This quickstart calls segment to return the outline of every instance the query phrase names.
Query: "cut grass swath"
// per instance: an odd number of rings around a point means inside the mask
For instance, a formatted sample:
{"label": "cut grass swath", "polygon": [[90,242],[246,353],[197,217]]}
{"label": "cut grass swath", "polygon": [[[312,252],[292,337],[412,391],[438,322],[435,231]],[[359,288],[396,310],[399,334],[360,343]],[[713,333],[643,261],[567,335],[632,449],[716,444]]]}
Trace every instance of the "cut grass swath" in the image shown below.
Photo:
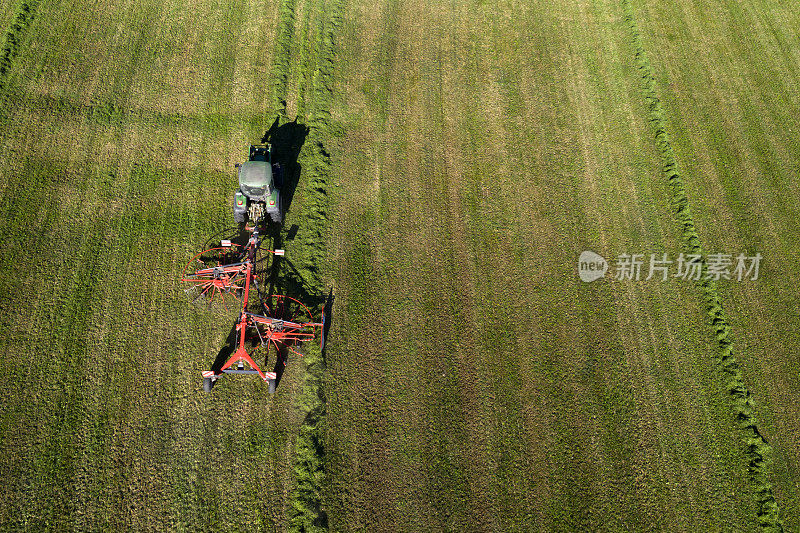
{"label": "cut grass swath", "polygon": [[[710,322],[715,334],[717,348],[716,359],[721,369],[727,377],[727,392],[731,396],[734,416],[741,430],[746,453],[749,460],[748,469],[755,494],[759,505],[758,518],[760,526],[767,530],[783,530],[778,504],[774,497],[769,479],[768,458],[772,450],[759,431],[755,414],[753,398],[744,381],[739,364],[735,358],[730,325],[713,279],[702,279],[696,282],[701,290]],[[694,222],[686,192],[667,130],[665,112],[658,96],[653,70],[643,45],[630,1],[622,0],[624,15],[630,30],[635,53],[637,68],[640,74],[650,122],[655,129],[655,142],[662,161],[662,171],[671,186],[675,214],[682,228],[682,234],[687,252],[705,256]]]}
{"label": "cut grass swath", "polygon": [[2,52],[0,52],[0,93],[6,88],[8,75],[14,60],[17,56],[22,43],[27,33],[29,27],[35,17],[39,2],[38,0],[29,0],[22,2],[19,6],[11,24],[5,35]]}
{"label": "cut grass swath", "polygon": [[288,81],[291,70],[291,45],[294,32],[296,0],[284,0],[280,2],[279,13],[279,19],[275,39],[275,47],[272,70],[272,106],[276,113],[286,116],[286,101]]}
{"label": "cut grass swath", "polygon": [[[322,294],[324,286],[317,266],[323,261],[325,252],[323,237],[327,219],[327,191],[331,160],[324,143],[330,132],[330,110],[335,58],[335,33],[341,22],[342,2],[337,0],[329,4],[321,2],[318,10],[320,21],[311,56],[302,58],[297,109],[308,114],[304,118],[310,128],[299,158],[306,180],[302,195],[301,229],[296,237],[294,282],[310,294]],[[293,471],[294,485],[288,506],[289,530],[304,531],[327,528],[327,517],[322,507],[322,488],[324,481],[325,448],[322,437],[326,410],[323,377],[325,370],[324,352],[315,346],[305,352],[306,371],[300,408],[307,413],[297,438]],[[294,34],[296,6],[294,0],[286,0],[281,5],[273,69],[273,106],[282,121],[286,121],[286,106],[292,56],[291,40]]]}

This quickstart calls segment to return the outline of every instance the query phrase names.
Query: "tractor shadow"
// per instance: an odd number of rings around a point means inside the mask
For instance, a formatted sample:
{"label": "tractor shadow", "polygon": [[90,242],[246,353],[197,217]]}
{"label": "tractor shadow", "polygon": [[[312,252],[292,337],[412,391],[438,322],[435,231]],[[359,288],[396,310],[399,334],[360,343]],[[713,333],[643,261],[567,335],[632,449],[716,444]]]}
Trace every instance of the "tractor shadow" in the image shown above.
{"label": "tractor shadow", "polygon": [[243,224],[241,227],[234,226],[226,228],[215,233],[204,243],[203,248],[204,249],[219,247],[221,240],[228,240],[237,245],[241,251],[245,248],[249,240],[250,234],[244,230]]}
{"label": "tractor shadow", "polygon": [[275,121],[265,133],[261,140],[262,143],[270,143],[273,151],[273,163],[280,163],[283,170],[283,182],[280,186],[284,215],[288,212],[303,168],[298,161],[299,154],[309,133],[309,127],[304,124],[298,123],[296,117],[293,121],[281,124],[280,117],[276,117]]}
{"label": "tractor shadow", "polygon": [[[269,302],[273,295],[285,295],[300,301],[308,307],[315,321],[320,319],[320,313],[322,316],[321,340],[320,338],[322,360],[324,365],[328,334],[333,320],[333,305],[335,297],[331,288],[327,296],[310,289],[311,285],[303,276],[289,259],[284,256],[275,256],[268,253],[269,257],[269,265],[263,264],[260,277],[263,283],[259,285],[259,294],[261,302]],[[284,347],[277,355],[274,371],[276,375],[276,386],[280,383],[281,377],[289,359],[298,357]],[[279,233],[273,237],[272,249],[280,249],[283,245],[283,239]],[[302,346],[294,347],[302,353]]]}

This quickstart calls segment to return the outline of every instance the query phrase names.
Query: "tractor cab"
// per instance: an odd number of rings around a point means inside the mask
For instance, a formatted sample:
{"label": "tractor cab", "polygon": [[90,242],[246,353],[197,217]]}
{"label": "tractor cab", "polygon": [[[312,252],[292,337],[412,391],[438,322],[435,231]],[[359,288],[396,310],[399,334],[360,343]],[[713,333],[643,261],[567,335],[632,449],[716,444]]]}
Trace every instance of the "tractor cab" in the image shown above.
{"label": "tractor cab", "polygon": [[279,164],[272,162],[271,145],[251,145],[249,161],[236,165],[238,172],[239,187],[234,196],[234,218],[237,223],[244,223],[249,219],[256,223],[267,214],[273,222],[280,223],[282,219],[281,201],[279,188],[281,184],[281,168]]}
{"label": "tractor cab", "polygon": [[264,201],[267,197],[271,195],[274,189],[272,170],[270,163],[265,161],[250,161],[240,164],[238,174],[240,191],[250,199],[254,201]]}

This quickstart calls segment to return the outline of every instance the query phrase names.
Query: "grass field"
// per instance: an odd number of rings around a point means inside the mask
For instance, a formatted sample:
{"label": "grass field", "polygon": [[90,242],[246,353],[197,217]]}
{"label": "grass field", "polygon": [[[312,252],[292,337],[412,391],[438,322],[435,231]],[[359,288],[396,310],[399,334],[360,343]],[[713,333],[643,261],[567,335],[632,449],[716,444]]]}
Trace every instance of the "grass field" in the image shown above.
{"label": "grass field", "polygon": [[[796,181],[800,154],[796,133],[800,127],[798,116],[797,59],[800,52],[800,41],[786,29],[798,25],[798,14],[767,2],[744,7],[730,1],[718,5],[675,2],[670,5],[642,4],[640,17],[651,28],[650,47],[661,71],[665,102],[677,111],[671,117],[677,152],[691,181],[686,182],[708,249],[764,250],[764,271],[758,283],[724,285],[722,292],[742,354],[740,358],[747,381],[760,403],[761,427],[773,447],[775,494],[783,508],[787,530],[800,529],[800,482],[798,475],[800,456],[798,397],[800,393],[800,367],[795,356],[798,346],[798,266],[797,189]],[[696,44],[681,50],[670,42],[685,39]]]}
{"label": "grass field", "polygon": [[[798,14],[765,0],[745,6],[732,1],[456,2],[333,0],[154,2],[147,0],[81,2],[3,2],[6,49],[0,71],[0,269],[0,377],[5,388],[0,397],[0,529],[52,529],[430,531],[630,530],[725,531],[800,527],[798,312],[798,145]],[[278,118],[308,128],[298,158],[299,178],[281,236],[296,272],[289,277],[309,298],[335,294],[332,329],[325,354],[310,348],[305,360],[292,360],[274,397],[257,380],[225,378],[210,394],[202,394],[200,377],[225,342],[232,320],[188,306],[178,283],[183,264],[214,234],[234,224],[229,202],[236,184],[233,166]],[[588,248],[611,260],[621,253],[677,253],[688,250],[687,220],[705,252],[764,254],[760,280],[704,285],[675,280],[581,282],[575,273],[578,254]],[[660,128],[665,128],[690,210],[677,210],[675,180],[669,179]],[[707,314],[709,298],[719,298],[719,312]],[[749,448],[745,441],[754,430],[764,438]]]}

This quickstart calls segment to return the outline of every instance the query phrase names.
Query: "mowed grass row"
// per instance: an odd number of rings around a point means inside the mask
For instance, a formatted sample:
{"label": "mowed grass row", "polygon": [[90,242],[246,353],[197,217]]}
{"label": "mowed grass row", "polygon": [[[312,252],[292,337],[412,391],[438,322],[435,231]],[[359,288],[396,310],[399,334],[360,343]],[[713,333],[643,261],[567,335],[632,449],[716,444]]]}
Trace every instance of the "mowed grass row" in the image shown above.
{"label": "mowed grass row", "polygon": [[[714,357],[727,377],[725,390],[731,397],[731,416],[736,420],[742,431],[742,440],[747,456],[747,467],[754,495],[758,505],[757,514],[760,527],[769,530],[782,530],[779,508],[772,489],[769,462],[772,450],[759,428],[753,397],[745,381],[738,362],[731,332],[731,327],[715,281],[709,273],[695,283],[703,298],[710,325],[716,338],[717,350]],[[623,11],[632,39],[644,99],[647,104],[648,119],[655,133],[655,143],[660,153],[663,176],[671,183],[671,199],[686,251],[699,257],[704,270],[711,270],[711,255],[707,259],[694,220],[681,173],[672,145],[667,126],[667,118],[660,100],[651,63],[641,40],[639,27],[630,2],[623,2]]]}
{"label": "mowed grass row", "polygon": [[787,7],[761,1],[745,6],[733,2],[678,2],[634,4],[668,117],[676,156],[680,165],[698,229],[707,251],[764,256],[758,281],[748,283],[732,281],[717,284],[726,308],[745,381],[755,397],[760,430],[772,448],[770,477],[786,530],[797,530],[800,513],[800,445],[797,438],[800,367],[795,356],[800,340],[797,329],[798,307],[798,231],[796,221],[800,208],[796,194],[800,154],[796,137],[800,127],[798,101],[798,58],[800,41],[792,29],[798,26],[798,14]]}
{"label": "mowed grass row", "polygon": [[700,299],[691,286],[680,282],[580,282],[575,274],[578,254],[588,247],[612,260],[620,253],[675,253],[680,247],[657,154],[651,142],[621,8],[616,3],[481,6],[458,2],[440,6],[401,0],[381,5],[348,3],[341,33],[341,61],[333,119],[342,123],[345,135],[332,152],[338,180],[329,267],[336,281],[337,311],[327,363],[330,371],[326,439],[329,479],[325,497],[334,529],[390,530],[399,523],[411,530],[606,529],[752,529],[756,517],[741,450],[722,390],[724,378],[714,367]]}
{"label": "mowed grass row", "polygon": [[38,7],[38,1],[24,1],[14,4],[0,6],[1,13],[0,18],[0,28],[6,29],[2,38],[0,52],[0,87],[4,86],[11,67],[19,52],[20,47],[27,37],[27,30],[36,14]]}
{"label": "mowed grass row", "polygon": [[[323,278],[329,205],[328,199],[331,176],[331,161],[327,146],[336,130],[330,119],[331,95],[337,60],[336,39],[341,20],[342,1],[293,1],[289,0],[281,4],[280,15],[281,30],[276,38],[276,54],[274,59],[273,106],[279,121],[283,126],[305,131],[298,157],[302,178],[284,222],[286,241],[282,242],[291,268],[284,272],[290,292],[310,306],[317,319],[321,317],[329,280]],[[297,404],[304,417],[296,444],[296,454],[292,471],[294,476],[291,495],[287,503],[290,530],[311,531],[328,526],[327,510],[321,498],[326,474],[326,445],[323,435],[326,411],[325,359],[319,347],[310,344],[303,347],[305,372],[302,392]]]}
{"label": "mowed grass row", "polygon": [[16,0],[3,0],[0,3],[0,31],[6,33],[6,29],[11,30],[10,26],[12,21],[18,15],[17,10],[20,3]]}
{"label": "mowed grass row", "polygon": [[248,143],[259,140],[273,118],[254,112],[269,105],[272,39],[277,13],[273,3],[155,3],[137,1],[84,5],[50,2],[36,15],[8,77],[0,158],[2,197],[3,276],[1,317],[7,333],[2,336],[2,469],[8,476],[0,492],[0,522],[16,529],[281,529],[286,523],[285,503],[292,483],[290,466],[301,415],[294,403],[303,369],[290,365],[275,397],[255,380],[224,379],[210,396],[200,392],[200,371],[210,367],[230,328],[232,317],[216,316],[188,307],[178,280],[184,264],[209,236],[232,223],[229,201],[236,182],[232,164],[245,156]]}

